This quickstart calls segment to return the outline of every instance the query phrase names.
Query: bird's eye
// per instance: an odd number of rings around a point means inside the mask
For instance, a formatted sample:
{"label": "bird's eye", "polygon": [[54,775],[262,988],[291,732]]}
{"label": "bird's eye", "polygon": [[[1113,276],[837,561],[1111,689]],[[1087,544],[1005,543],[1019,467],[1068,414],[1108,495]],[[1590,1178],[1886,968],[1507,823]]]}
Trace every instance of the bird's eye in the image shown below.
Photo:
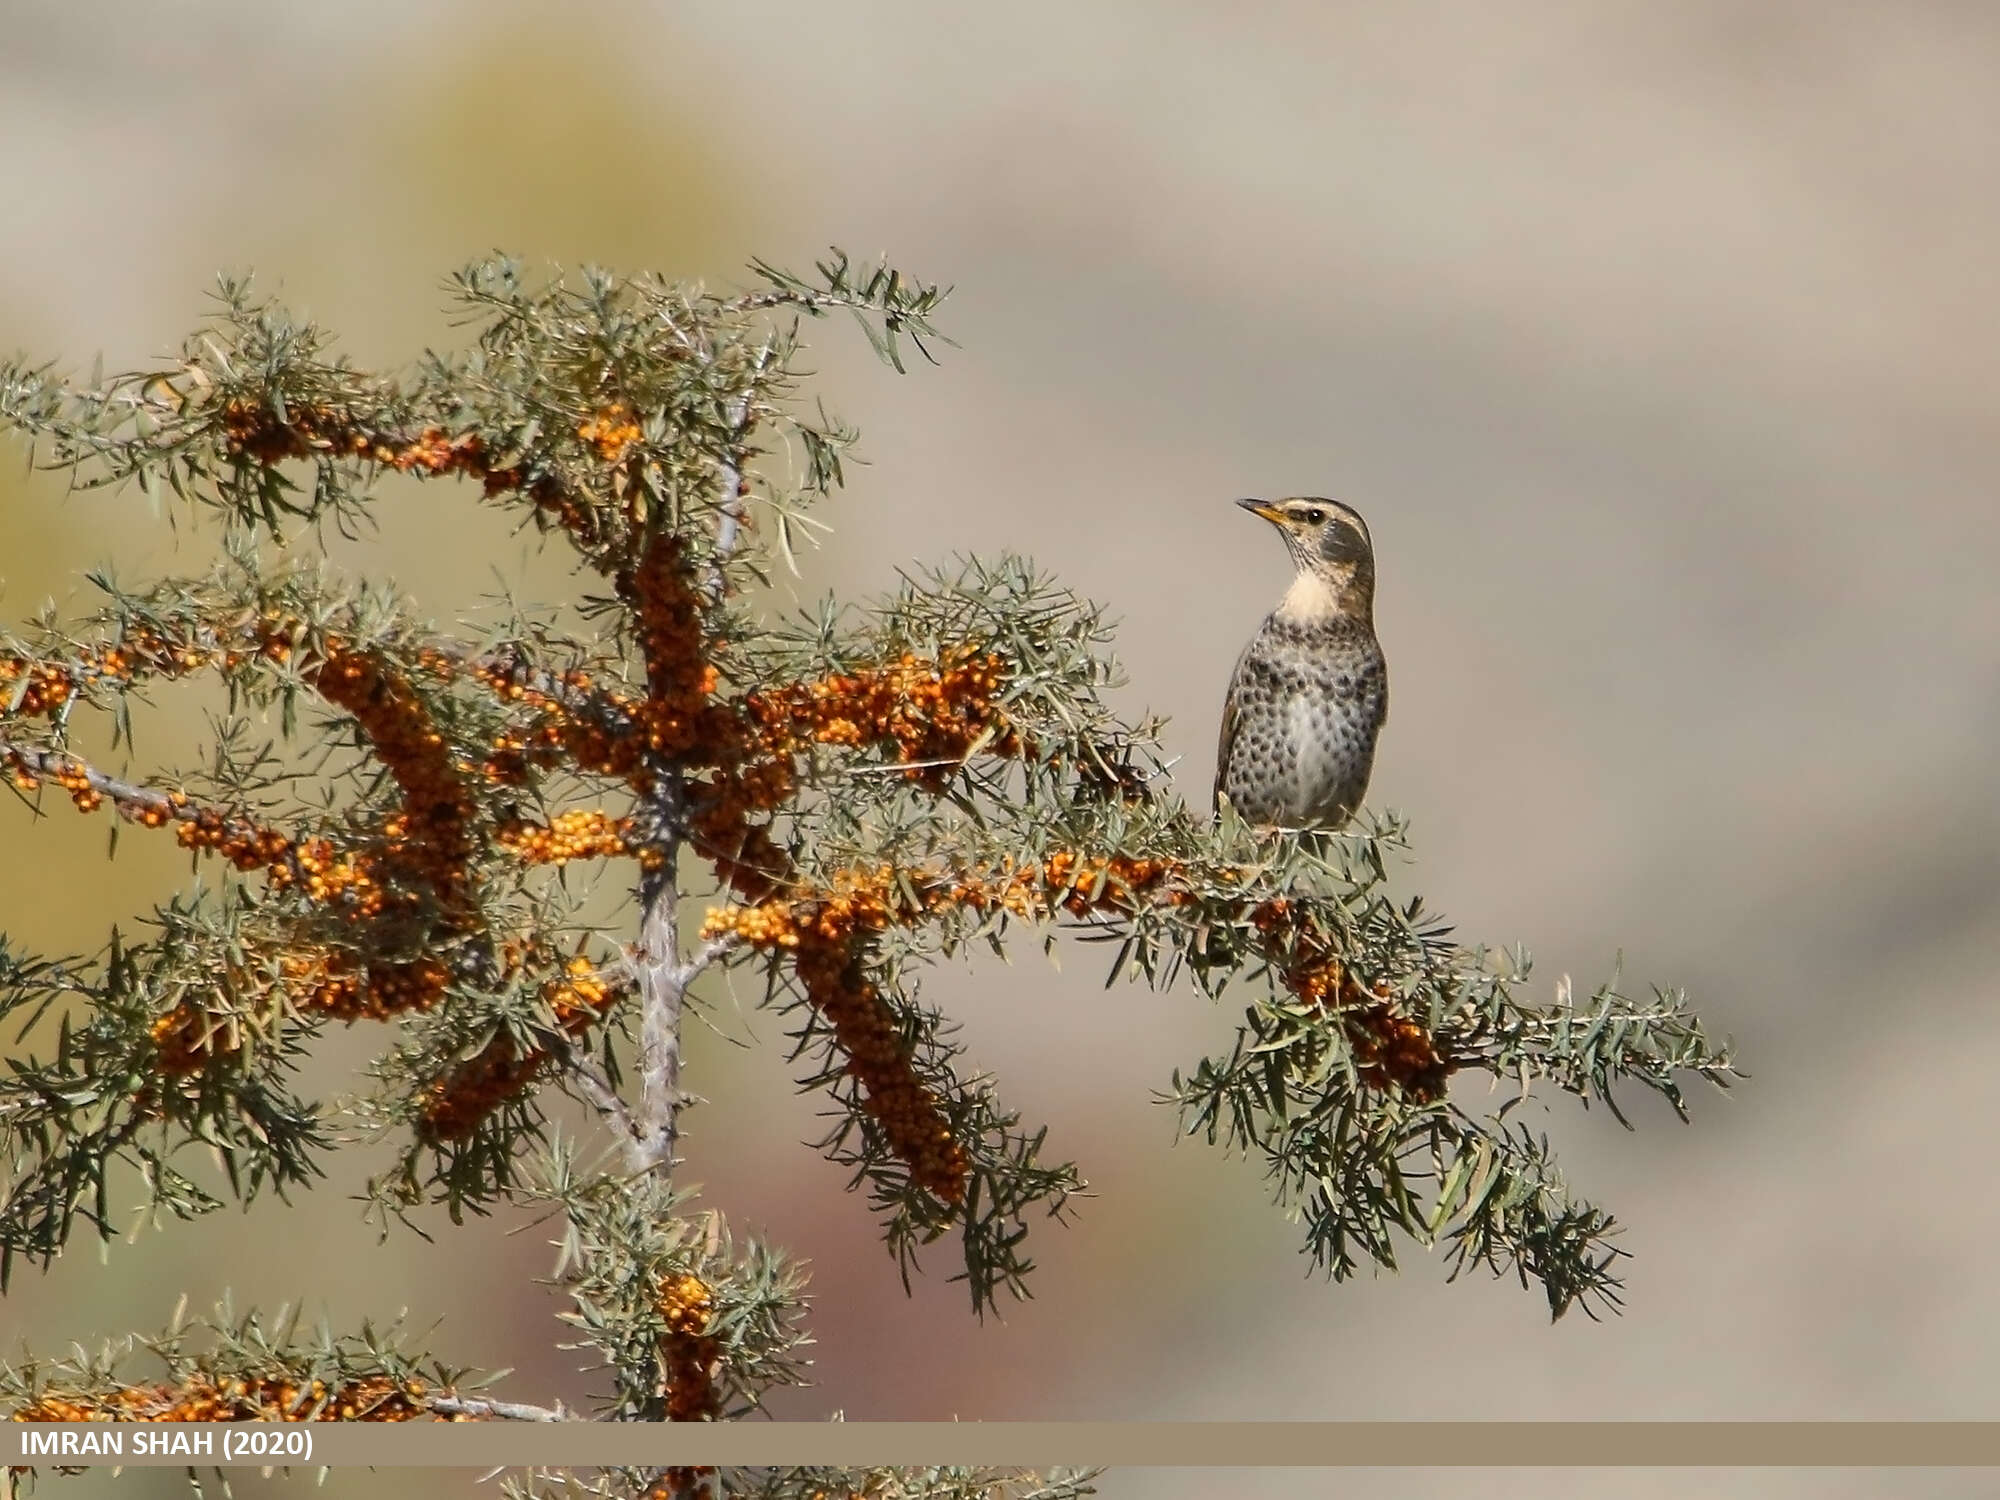
{"label": "bird's eye", "polygon": [[1302,514],[1302,519],[1308,524],[1318,526],[1326,520],[1326,514],[1321,508],[1313,507],[1305,510]]}

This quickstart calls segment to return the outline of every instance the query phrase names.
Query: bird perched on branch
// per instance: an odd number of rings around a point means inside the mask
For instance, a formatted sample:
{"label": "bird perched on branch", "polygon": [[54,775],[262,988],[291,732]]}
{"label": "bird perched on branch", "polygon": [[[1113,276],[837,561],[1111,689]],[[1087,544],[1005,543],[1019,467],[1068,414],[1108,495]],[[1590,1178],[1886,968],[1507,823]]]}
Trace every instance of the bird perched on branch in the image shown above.
{"label": "bird perched on branch", "polygon": [[1297,829],[1337,829],[1350,819],[1365,793],[1387,704],[1386,666],[1373,626],[1374,563],[1371,537],[1361,516],[1343,503],[1315,496],[1271,501],[1243,499],[1236,503],[1277,527],[1297,569],[1292,585],[1240,655],[1224,703],[1215,786],[1217,806],[1224,796],[1246,822]]}

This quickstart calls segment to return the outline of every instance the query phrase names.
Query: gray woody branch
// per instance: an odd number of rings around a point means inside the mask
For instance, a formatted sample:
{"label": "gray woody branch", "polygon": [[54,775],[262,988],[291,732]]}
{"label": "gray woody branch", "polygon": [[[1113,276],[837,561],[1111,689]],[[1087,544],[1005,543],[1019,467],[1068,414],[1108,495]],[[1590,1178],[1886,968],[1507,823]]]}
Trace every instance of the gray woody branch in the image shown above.
{"label": "gray woody branch", "polygon": [[424,1398],[425,1410],[444,1414],[527,1422],[550,1423],[577,1420],[560,1402],[551,1408],[522,1403],[476,1398],[441,1395]]}
{"label": "gray woody branch", "polygon": [[[687,989],[694,977],[729,950],[726,942],[710,943],[683,961],[678,937],[678,854],[685,818],[685,781],[678,773],[661,775],[652,812],[663,858],[641,877],[641,928],[635,956],[641,997],[640,1104],[630,1117],[620,1110],[613,1120],[627,1128],[627,1159],[634,1169],[671,1177],[683,1095],[680,1087],[681,1027]],[[743,441],[751,415],[748,392],[727,407],[727,436],[718,466],[719,511],[715,545],[703,582],[709,606],[720,604],[726,584],[726,565],[738,542],[742,523]],[[773,351],[768,341],[756,358],[751,383],[761,375]]]}

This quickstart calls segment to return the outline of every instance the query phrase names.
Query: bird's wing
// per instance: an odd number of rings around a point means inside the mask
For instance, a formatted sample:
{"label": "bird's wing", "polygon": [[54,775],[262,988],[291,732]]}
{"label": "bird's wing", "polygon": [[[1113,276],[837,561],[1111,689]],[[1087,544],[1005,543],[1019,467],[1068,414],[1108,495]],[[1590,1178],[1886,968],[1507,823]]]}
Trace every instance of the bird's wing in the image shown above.
{"label": "bird's wing", "polygon": [[1237,702],[1237,688],[1255,643],[1254,639],[1240,653],[1232,673],[1222,712],[1211,804],[1219,809],[1224,777],[1240,718]]}

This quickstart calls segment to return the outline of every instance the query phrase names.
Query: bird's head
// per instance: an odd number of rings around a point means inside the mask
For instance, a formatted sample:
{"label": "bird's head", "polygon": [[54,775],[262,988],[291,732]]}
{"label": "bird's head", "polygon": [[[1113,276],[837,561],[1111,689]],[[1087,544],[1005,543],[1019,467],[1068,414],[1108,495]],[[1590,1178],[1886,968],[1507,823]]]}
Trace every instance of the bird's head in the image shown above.
{"label": "bird's head", "polygon": [[1372,543],[1366,523],[1354,509],[1340,502],[1320,497],[1303,496],[1270,501],[1244,498],[1236,503],[1274,525],[1284,539],[1300,577],[1286,600],[1285,612],[1303,618],[1332,612],[1357,613],[1365,618],[1372,609],[1374,570]]}

